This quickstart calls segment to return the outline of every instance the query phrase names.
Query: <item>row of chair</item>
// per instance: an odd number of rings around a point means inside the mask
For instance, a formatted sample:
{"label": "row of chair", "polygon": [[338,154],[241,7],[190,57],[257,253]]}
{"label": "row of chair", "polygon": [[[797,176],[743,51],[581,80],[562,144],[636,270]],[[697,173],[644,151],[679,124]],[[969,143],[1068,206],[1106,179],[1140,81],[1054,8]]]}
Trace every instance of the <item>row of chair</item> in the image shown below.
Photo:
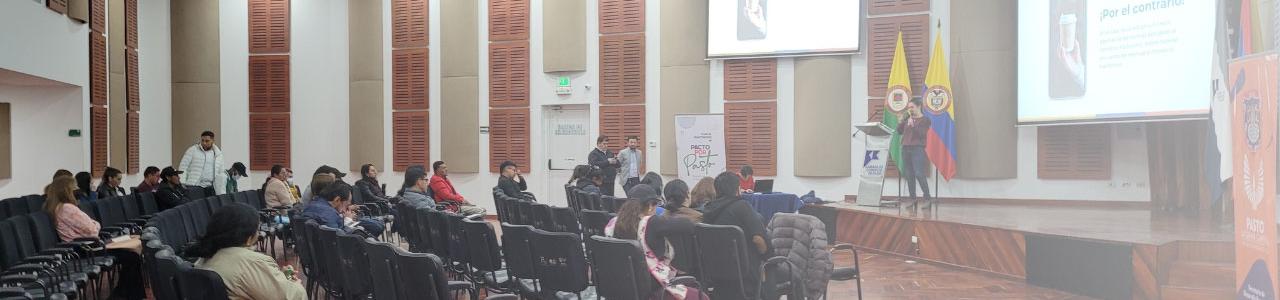
{"label": "row of chair", "polygon": [[111,282],[111,276],[117,270],[113,257],[105,255],[104,239],[111,237],[109,232],[97,237],[79,239],[67,242],[61,241],[54,222],[49,214],[40,209],[24,215],[15,215],[0,222],[0,256],[0,289],[0,298],[9,297],[38,299],[95,298],[101,294],[98,289],[104,281]]}
{"label": "row of chair", "polygon": [[43,206],[44,198],[42,195],[29,195],[25,196],[4,199],[0,201],[0,220],[7,219],[14,216],[26,215],[32,212],[41,211]]}
{"label": "row of chair", "polygon": [[157,214],[149,220],[142,234],[144,263],[152,289],[152,294],[158,299],[228,299],[226,288],[221,279],[215,272],[194,268],[191,262],[195,258],[184,258],[183,251],[189,245],[204,235],[208,223],[213,212],[226,205],[245,205],[257,208],[261,207],[257,191],[246,191],[238,193],[214,196],[193,200]]}

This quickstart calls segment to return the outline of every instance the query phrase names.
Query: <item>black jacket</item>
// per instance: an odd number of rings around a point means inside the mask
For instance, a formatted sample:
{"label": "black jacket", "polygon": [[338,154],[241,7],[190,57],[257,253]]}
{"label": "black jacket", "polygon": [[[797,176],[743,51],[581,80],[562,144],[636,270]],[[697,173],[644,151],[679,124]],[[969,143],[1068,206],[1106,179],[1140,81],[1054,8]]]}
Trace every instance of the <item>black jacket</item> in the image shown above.
{"label": "black jacket", "polygon": [[509,197],[520,199],[531,200],[528,194],[522,192],[528,189],[526,182],[523,178],[518,182],[505,176],[500,176],[498,186],[503,192],[503,193]]}
{"label": "black jacket", "polygon": [[182,185],[175,186],[168,183],[162,183],[159,189],[156,193],[156,198],[159,211],[163,211],[180,205],[190,200],[186,194],[186,187]]}
{"label": "black jacket", "polygon": [[114,189],[110,188],[107,184],[103,184],[98,187],[97,192],[97,198],[101,199],[126,195],[125,191],[122,187],[118,187]]}
{"label": "black jacket", "polygon": [[761,261],[762,255],[756,250],[754,245],[751,241],[754,236],[759,236],[766,241],[767,246],[770,239],[767,235],[760,215],[746,202],[737,197],[721,197],[707,203],[704,209],[703,222],[708,224],[721,225],[730,225],[739,227],[743,232],[749,248],[748,257],[754,266]]}
{"label": "black jacket", "polygon": [[617,170],[620,165],[617,163],[609,163],[608,158],[613,158],[617,155],[609,151],[602,151],[597,148],[590,152],[588,160],[589,165],[597,167],[602,171],[604,180],[606,182],[613,182],[618,170]]}
{"label": "black jacket", "polygon": [[389,202],[388,198],[378,182],[374,179],[370,178],[366,178],[360,180],[355,183],[356,192],[360,193],[362,201],[366,203],[371,202]]}

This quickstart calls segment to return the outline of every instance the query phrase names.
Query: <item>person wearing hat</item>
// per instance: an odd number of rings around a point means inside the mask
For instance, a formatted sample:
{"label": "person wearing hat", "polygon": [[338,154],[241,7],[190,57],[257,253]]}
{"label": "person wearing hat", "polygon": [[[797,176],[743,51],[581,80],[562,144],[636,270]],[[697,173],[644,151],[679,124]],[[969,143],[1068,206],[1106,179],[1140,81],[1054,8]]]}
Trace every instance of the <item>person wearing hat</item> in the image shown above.
{"label": "person wearing hat", "polygon": [[227,176],[227,180],[225,186],[225,193],[238,193],[238,179],[248,177],[246,171],[246,167],[240,162],[235,162],[230,169],[226,170]]}
{"label": "person wearing hat", "polygon": [[185,172],[176,170],[172,167],[166,167],[161,172],[162,181],[156,195],[156,198],[159,210],[162,211],[179,206],[189,200],[186,194],[186,189],[181,180],[181,175]]}
{"label": "person wearing hat", "polygon": [[527,188],[527,184],[523,177],[519,173],[518,167],[513,161],[507,160],[500,164],[500,176],[498,186],[503,192],[503,193],[509,197],[531,201],[536,201],[532,194],[524,192]]}
{"label": "person wearing hat", "polygon": [[203,131],[198,142],[187,149],[179,163],[177,170],[184,173],[182,181],[192,185],[202,187],[209,191],[211,195],[215,192],[216,187],[220,187],[215,183],[220,182],[218,177],[223,176],[216,170],[222,170],[223,165],[222,161],[223,157],[222,152],[219,147],[215,144],[215,134],[211,131]]}

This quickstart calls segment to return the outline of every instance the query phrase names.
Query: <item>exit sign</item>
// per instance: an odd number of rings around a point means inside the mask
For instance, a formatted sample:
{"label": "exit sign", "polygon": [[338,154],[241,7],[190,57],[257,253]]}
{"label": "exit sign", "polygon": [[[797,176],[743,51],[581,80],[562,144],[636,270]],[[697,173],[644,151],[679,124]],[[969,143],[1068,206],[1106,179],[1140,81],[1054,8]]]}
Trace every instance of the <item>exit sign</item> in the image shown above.
{"label": "exit sign", "polygon": [[567,76],[560,76],[558,79],[558,84],[556,88],[556,95],[568,95],[572,94],[572,88],[570,78]]}

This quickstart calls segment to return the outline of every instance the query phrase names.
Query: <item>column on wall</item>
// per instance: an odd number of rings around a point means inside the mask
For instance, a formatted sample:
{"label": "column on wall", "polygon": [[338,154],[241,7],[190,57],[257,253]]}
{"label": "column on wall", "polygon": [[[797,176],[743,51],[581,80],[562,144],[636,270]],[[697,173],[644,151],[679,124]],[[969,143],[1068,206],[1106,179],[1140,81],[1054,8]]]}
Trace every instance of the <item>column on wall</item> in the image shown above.
{"label": "column on wall", "polygon": [[488,47],[489,71],[489,172],[499,172],[498,167],[501,162],[511,160],[522,166],[529,166],[530,157],[530,113],[529,109],[530,87],[530,51],[529,47],[530,7],[529,0],[488,0],[488,11],[489,43]]}
{"label": "column on wall", "polygon": [[777,59],[772,58],[729,60],[724,62],[724,113],[726,148],[726,162],[728,170],[735,171],[746,165],[751,165],[756,176],[776,176],[777,169]]}
{"label": "column on wall", "polygon": [[709,113],[709,106],[707,102],[710,93],[709,64],[706,58],[706,46],[707,0],[661,0],[660,25],[660,105],[659,142],[662,161],[658,167],[664,175],[675,175],[677,171],[677,164],[675,132],[670,126],[674,126],[675,114]]}
{"label": "column on wall", "polygon": [[269,170],[273,164],[289,165],[291,156],[290,121],[290,0],[250,0],[248,4],[249,58],[248,74],[249,86],[249,133],[250,168],[254,170]]}
{"label": "column on wall", "polygon": [[[645,0],[600,0],[598,9],[599,25],[599,65],[600,69],[599,82],[599,126],[601,134],[610,136],[615,146],[627,136],[637,136],[642,143],[647,140],[646,136],[645,79]],[[642,173],[646,167],[641,166]]]}
{"label": "column on wall", "polygon": [[125,81],[126,95],[124,120],[125,134],[125,157],[124,171],[129,174],[137,174],[140,169],[140,160],[139,156],[140,146],[140,127],[139,123],[140,113],[140,82],[138,16],[138,0],[124,0],[125,64]]}
{"label": "column on wall", "polygon": [[171,131],[171,160],[176,165],[180,160],[185,150],[193,144],[203,130],[216,130],[220,128],[221,120],[219,11],[219,1],[173,1],[170,5],[170,37],[172,86]]}
{"label": "column on wall", "polygon": [[382,1],[350,1],[349,6],[349,67],[350,71],[349,92],[350,141],[349,145],[351,170],[359,170],[361,165],[374,162],[379,168],[384,168],[384,104],[383,45],[383,34]]}
{"label": "column on wall", "polygon": [[[884,108],[888,79],[892,64],[898,33],[902,33],[904,48],[914,97],[920,97],[924,91],[918,89],[923,86],[927,67],[930,33],[929,0],[908,0],[906,1],[872,1],[869,5],[867,22],[868,34],[868,47],[867,54],[868,80],[867,111],[869,122],[882,121],[886,116],[881,112]],[[886,171],[886,177],[898,177],[898,170],[893,160],[889,160]],[[927,172],[931,177],[933,172]]]}
{"label": "column on wall", "polygon": [[440,6],[441,10],[441,55],[441,96],[440,130],[442,143],[439,156],[441,160],[449,162],[450,172],[465,173],[476,173],[480,171],[479,137],[480,117],[479,92],[479,53],[478,16],[479,0],[452,0],[442,2]]}
{"label": "column on wall", "polygon": [[[90,82],[90,105],[89,109],[90,123],[90,149],[91,153],[90,168],[96,177],[107,167],[109,138],[108,117],[108,49],[106,33],[107,27],[107,0],[90,0],[89,62]],[[65,11],[65,0],[62,5]],[[54,1],[50,1],[51,7]]]}
{"label": "column on wall", "polygon": [[393,0],[391,4],[392,44],[392,163],[394,171],[404,171],[410,165],[429,165],[429,47],[429,2],[425,0]]}
{"label": "column on wall", "polygon": [[109,0],[108,11],[108,38],[109,70],[108,75],[109,89],[107,111],[108,112],[107,123],[109,133],[108,150],[109,165],[131,174],[138,173],[138,134],[139,88],[137,17],[137,0]]}

